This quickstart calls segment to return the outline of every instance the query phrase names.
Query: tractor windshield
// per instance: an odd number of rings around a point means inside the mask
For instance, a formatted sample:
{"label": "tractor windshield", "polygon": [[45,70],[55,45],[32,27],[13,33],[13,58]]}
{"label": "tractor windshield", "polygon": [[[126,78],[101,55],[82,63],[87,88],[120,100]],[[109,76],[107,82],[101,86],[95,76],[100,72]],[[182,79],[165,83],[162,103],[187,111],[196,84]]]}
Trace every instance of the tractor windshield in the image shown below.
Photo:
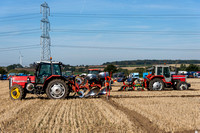
{"label": "tractor windshield", "polygon": [[157,75],[163,75],[162,72],[162,67],[158,67],[157,70]]}
{"label": "tractor windshield", "polygon": [[53,64],[53,75],[61,75],[61,71],[60,66],[59,64]]}
{"label": "tractor windshield", "polygon": [[42,64],[40,69],[38,77],[39,76],[47,76],[47,77],[51,75],[51,65],[49,64]]}

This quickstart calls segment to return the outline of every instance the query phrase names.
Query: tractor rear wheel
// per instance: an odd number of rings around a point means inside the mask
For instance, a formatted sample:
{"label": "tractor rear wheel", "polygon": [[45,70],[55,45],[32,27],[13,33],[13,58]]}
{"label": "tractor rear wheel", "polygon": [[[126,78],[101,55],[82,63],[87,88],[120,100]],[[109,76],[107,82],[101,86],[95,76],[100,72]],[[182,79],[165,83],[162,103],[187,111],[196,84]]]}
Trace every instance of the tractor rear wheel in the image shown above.
{"label": "tractor rear wheel", "polygon": [[26,93],[24,89],[23,89],[21,85],[16,84],[12,86],[9,92],[10,96],[12,100],[21,100],[25,98],[26,97]]}
{"label": "tractor rear wheel", "polygon": [[188,86],[186,82],[179,82],[177,85],[177,90],[187,90],[188,88]]}
{"label": "tractor rear wheel", "polygon": [[154,78],[156,79],[151,80],[149,84],[149,90],[154,91],[159,91],[164,89],[164,84],[162,80],[158,78]]}
{"label": "tractor rear wheel", "polygon": [[46,93],[48,98],[53,99],[62,99],[66,98],[69,94],[69,90],[68,87],[64,81],[60,79],[55,79],[51,81],[50,81],[46,89]]}

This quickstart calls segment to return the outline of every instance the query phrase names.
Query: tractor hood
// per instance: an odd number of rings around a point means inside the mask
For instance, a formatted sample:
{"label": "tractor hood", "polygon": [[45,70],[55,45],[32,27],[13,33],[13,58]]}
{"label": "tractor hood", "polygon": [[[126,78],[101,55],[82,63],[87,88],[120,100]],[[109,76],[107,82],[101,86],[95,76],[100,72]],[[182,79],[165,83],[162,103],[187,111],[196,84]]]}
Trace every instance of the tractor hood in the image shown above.
{"label": "tractor hood", "polygon": [[35,76],[13,76],[14,77],[10,78],[10,84],[11,86],[15,84],[19,84],[20,85],[24,88],[27,82],[28,77],[30,78],[30,82],[33,83],[35,83]]}
{"label": "tractor hood", "polygon": [[172,80],[179,80],[183,82],[186,82],[186,76],[184,75],[172,75]]}
{"label": "tractor hood", "polygon": [[23,82],[27,82],[27,78],[29,77],[30,78],[32,83],[36,82],[35,81],[35,76],[13,76],[12,78],[13,82],[18,82],[16,83]]}

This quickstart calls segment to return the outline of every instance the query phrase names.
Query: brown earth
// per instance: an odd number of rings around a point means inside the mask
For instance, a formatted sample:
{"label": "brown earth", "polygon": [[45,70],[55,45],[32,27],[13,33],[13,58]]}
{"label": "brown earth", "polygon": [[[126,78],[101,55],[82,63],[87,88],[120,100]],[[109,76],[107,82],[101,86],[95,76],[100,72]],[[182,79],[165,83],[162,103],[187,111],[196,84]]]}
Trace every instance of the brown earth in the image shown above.
{"label": "brown earth", "polygon": [[115,83],[111,92],[111,95],[108,101],[105,96],[98,98],[93,98],[85,99],[73,98],[62,100],[50,100],[46,98],[46,95],[39,96],[28,94],[25,100],[19,101],[14,101],[9,98],[8,85],[8,81],[0,81],[0,132],[193,132],[200,129],[200,79],[187,79],[192,85],[191,89],[186,91],[177,91],[171,90],[151,92],[153,91],[137,91],[119,92],[117,91],[122,84],[120,83]]}

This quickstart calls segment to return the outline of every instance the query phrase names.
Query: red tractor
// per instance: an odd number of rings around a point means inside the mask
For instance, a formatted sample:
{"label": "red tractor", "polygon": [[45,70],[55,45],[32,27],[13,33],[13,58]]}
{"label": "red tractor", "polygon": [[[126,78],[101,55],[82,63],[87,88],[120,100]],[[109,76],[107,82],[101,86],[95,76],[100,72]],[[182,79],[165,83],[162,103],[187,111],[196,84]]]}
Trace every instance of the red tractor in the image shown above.
{"label": "red tractor", "polygon": [[[90,84],[88,84],[88,81],[84,83],[82,81],[79,77],[68,77],[62,76],[62,68],[61,70],[62,63],[60,62],[44,61],[41,62],[37,62],[35,76],[14,76],[9,79],[9,91],[11,99],[16,100],[20,100],[25,98],[27,93],[36,94],[46,94],[48,98],[53,99],[62,99],[66,98],[69,94],[70,92],[74,92],[76,94],[80,97],[85,97],[101,95],[107,94],[105,93],[105,89],[99,90],[102,89],[96,86],[92,88]],[[86,96],[85,94],[86,90],[90,90]]]}
{"label": "red tractor", "polygon": [[151,91],[158,90],[163,90],[165,88],[171,88],[171,87],[176,90],[186,90],[191,86],[190,84],[186,82],[186,76],[184,75],[171,75],[170,71],[170,67],[167,65],[155,65],[150,69],[152,73],[152,74],[147,75],[145,79],[144,80],[144,86],[149,90],[153,90]]}

